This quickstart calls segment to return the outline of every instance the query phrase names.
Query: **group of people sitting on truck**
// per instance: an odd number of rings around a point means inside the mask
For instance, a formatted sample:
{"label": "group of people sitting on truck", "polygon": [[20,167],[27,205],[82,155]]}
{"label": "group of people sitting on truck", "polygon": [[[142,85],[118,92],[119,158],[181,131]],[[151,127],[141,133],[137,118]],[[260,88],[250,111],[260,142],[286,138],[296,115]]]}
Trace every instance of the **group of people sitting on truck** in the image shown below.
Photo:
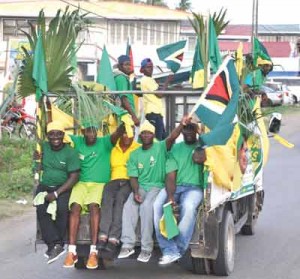
{"label": "group of people sitting on truck", "polygon": [[[109,136],[97,137],[98,126],[93,123],[83,123],[82,136],[71,135],[71,145],[65,142],[65,129],[59,121],[50,122],[47,126],[47,140],[43,145],[43,153],[34,155],[42,160],[42,174],[34,202],[43,240],[48,246],[45,256],[49,265],[65,253],[64,240],[68,228],[68,246],[64,267],[74,267],[78,259],[76,248],[76,242],[80,221],[80,215],[89,212],[91,242],[89,255],[86,265],[87,269],[97,269],[98,259],[104,249],[113,253],[122,245],[117,258],[124,259],[135,253],[136,229],[139,218],[141,229],[141,251],[136,260],[147,263],[151,257],[153,249],[153,230],[162,253],[159,264],[164,266],[181,258],[187,249],[193,233],[196,220],[197,210],[202,200],[204,183],[203,178],[203,163],[206,159],[205,151],[199,146],[197,135],[201,132],[198,123],[187,116],[183,117],[179,125],[165,138],[163,123],[159,118],[160,112],[156,111],[151,114],[141,123],[134,116],[133,104],[130,100],[129,93],[120,96],[123,106],[132,117],[132,127],[128,128],[123,123]],[[163,217],[163,206],[170,201],[174,210],[179,208],[177,223],[179,234],[171,239],[162,233],[160,225]],[[153,67],[152,61],[148,59],[141,62],[141,70],[151,78]],[[119,69],[124,71],[129,61],[129,57],[119,56]],[[116,77],[119,83],[126,84],[122,79],[129,75],[124,72]],[[159,87],[153,86],[154,82],[147,78],[148,90],[155,90]],[[141,144],[134,140],[134,130],[138,131]],[[179,143],[174,143],[182,132],[184,141]],[[118,90],[128,90],[128,88],[122,88]],[[159,134],[159,139],[154,138]]]}
{"label": "group of people sitting on truck", "polygon": [[[178,260],[184,253],[187,248],[193,232],[197,208],[202,200],[202,164],[205,159],[204,151],[201,159],[196,164],[192,159],[197,143],[198,124],[190,122],[185,116],[178,127],[174,129],[164,141],[154,141],[155,127],[146,119],[140,128],[141,147],[132,137],[128,137],[123,124],[111,135],[97,138],[97,128],[89,125],[83,129],[83,136],[70,136],[74,145],[74,149],[63,142],[64,136],[64,129],[59,122],[52,122],[48,124],[47,131],[48,142],[44,142],[42,162],[43,173],[36,197],[37,214],[43,238],[48,247],[45,255],[48,259],[48,263],[55,261],[64,251],[64,237],[66,232],[68,215],[70,209],[69,226],[69,240],[68,253],[64,263],[64,267],[73,267],[77,260],[76,245],[76,240],[80,219],[80,214],[90,212],[91,245],[87,268],[93,269],[98,267],[98,254],[103,249],[114,251],[121,241],[122,245],[118,258],[126,258],[133,254],[136,240],[135,232],[139,217],[141,221],[141,252],[137,259],[142,262],[149,262],[153,248],[153,227],[163,255],[158,264],[166,264]],[[163,214],[163,205],[170,200],[173,206],[180,205],[180,216],[178,226],[180,234],[173,239],[169,240],[161,235],[159,224]],[[184,138],[184,142],[173,144],[182,131]],[[49,208],[54,201],[56,205],[56,213],[54,217]],[[43,202],[37,203],[38,197],[42,194],[44,198]]]}

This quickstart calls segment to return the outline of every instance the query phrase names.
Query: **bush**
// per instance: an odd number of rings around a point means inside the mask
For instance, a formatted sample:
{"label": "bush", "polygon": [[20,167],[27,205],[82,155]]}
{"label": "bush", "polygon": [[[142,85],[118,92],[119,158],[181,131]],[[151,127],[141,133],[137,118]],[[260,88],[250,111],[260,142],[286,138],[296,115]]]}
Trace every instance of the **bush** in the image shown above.
{"label": "bush", "polygon": [[34,143],[23,139],[3,139],[0,143],[0,198],[17,198],[26,194],[31,193],[33,186],[32,159],[32,156],[34,148]]}

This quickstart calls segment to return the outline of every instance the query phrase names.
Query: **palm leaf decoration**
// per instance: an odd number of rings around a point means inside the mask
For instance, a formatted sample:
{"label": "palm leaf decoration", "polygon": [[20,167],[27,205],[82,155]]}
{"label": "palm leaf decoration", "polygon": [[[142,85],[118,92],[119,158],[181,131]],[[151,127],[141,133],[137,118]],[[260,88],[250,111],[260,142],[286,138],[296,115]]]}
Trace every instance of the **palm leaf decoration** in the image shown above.
{"label": "palm leaf decoration", "polygon": [[[30,24],[31,34],[24,32],[30,44],[31,50],[34,50],[36,45],[38,31],[43,38],[48,81],[48,91],[59,94],[61,93],[68,92],[70,89],[72,73],[73,68],[71,63],[74,55],[78,50],[81,44],[74,50],[75,43],[78,33],[88,25],[89,21],[85,18],[87,14],[80,15],[79,9],[72,11],[67,7],[64,12],[58,10],[55,17],[50,21],[48,29],[46,31],[46,23],[44,11],[41,10],[38,17],[36,27]],[[21,97],[25,97],[35,93],[35,88],[32,77],[33,63],[33,51],[29,51],[22,47],[24,54],[24,59],[19,73],[18,82],[18,93]]]}

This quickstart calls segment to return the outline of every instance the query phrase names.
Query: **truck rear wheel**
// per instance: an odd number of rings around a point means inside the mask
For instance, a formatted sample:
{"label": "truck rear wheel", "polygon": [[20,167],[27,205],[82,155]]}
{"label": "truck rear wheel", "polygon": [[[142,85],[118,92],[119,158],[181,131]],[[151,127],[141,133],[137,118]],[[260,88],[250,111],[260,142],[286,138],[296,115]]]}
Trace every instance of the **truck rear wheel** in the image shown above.
{"label": "truck rear wheel", "polygon": [[224,210],[223,220],[220,225],[219,232],[219,244],[218,255],[216,259],[217,260],[213,260],[213,270],[216,275],[221,276],[228,276],[232,272],[234,268],[235,246],[235,233],[234,222],[232,214],[229,210]]}
{"label": "truck rear wheel", "polygon": [[192,258],[193,268],[193,273],[198,274],[205,275],[210,274],[210,261],[209,259],[199,258]]}

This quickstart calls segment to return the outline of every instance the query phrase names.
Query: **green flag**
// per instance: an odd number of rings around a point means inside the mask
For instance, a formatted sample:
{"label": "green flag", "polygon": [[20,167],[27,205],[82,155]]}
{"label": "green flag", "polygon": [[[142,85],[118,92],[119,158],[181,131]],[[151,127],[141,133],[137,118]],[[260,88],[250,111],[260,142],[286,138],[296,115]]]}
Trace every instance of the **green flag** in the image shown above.
{"label": "green flag", "polygon": [[116,90],[116,86],[114,78],[114,76],[111,65],[108,53],[105,46],[104,46],[102,51],[102,55],[99,66],[96,82],[102,84],[107,87],[112,91]]}
{"label": "green flag", "polygon": [[216,73],[219,67],[222,63],[222,59],[220,53],[218,42],[214,25],[214,23],[211,17],[210,16],[209,23],[209,59],[213,73]]}
{"label": "green flag", "polygon": [[204,86],[204,67],[200,51],[200,45],[199,38],[197,38],[197,41],[193,58],[193,63],[190,76],[190,83],[192,84],[192,88],[203,88]]}
{"label": "green flag", "polygon": [[174,73],[176,73],[180,67],[183,59],[184,49],[186,44],[186,40],[185,40],[166,45],[161,47],[156,50],[158,55],[159,59],[167,64],[167,68],[171,70]]}
{"label": "green flag", "polygon": [[179,230],[177,224],[177,222],[174,216],[171,202],[169,202],[163,205],[163,215],[159,223],[160,233],[169,240],[178,235],[179,234]]}
{"label": "green flag", "polygon": [[43,91],[46,95],[48,91],[47,82],[47,72],[43,44],[41,35],[39,32],[34,52],[33,67],[32,78],[34,79],[36,88],[36,101],[38,102],[42,96]]}
{"label": "green flag", "polygon": [[258,63],[259,64],[257,60],[262,59],[260,60],[270,61],[271,63],[271,57],[269,55],[267,50],[264,46],[258,39],[254,37],[254,64],[256,67]]}
{"label": "green flag", "polygon": [[76,52],[77,47],[75,43],[74,44],[72,48],[71,55],[71,65],[73,69],[72,72],[74,75],[77,71],[77,58],[76,54],[77,50]]}

